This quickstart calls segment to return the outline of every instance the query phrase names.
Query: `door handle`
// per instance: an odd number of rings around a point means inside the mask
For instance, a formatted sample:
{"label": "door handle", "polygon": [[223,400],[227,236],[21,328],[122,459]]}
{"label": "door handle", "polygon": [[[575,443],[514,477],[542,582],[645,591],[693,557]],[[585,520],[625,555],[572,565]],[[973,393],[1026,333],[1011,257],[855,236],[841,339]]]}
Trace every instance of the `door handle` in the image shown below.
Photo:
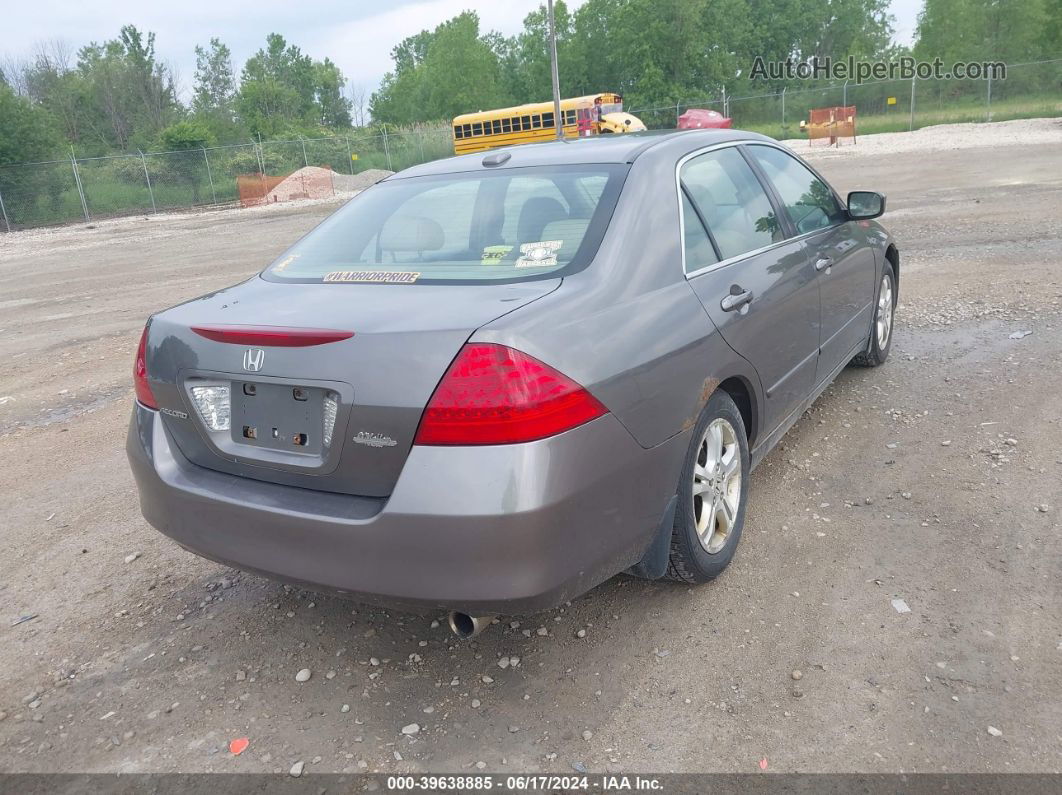
{"label": "door handle", "polygon": [[829,270],[833,263],[832,259],[828,257],[824,257],[816,260],[815,265],[815,269],[820,272],[824,270]]}
{"label": "door handle", "polygon": [[728,312],[741,309],[751,302],[754,296],[752,290],[743,290],[739,286],[735,285],[731,287],[731,292],[721,300],[720,305],[723,311]]}

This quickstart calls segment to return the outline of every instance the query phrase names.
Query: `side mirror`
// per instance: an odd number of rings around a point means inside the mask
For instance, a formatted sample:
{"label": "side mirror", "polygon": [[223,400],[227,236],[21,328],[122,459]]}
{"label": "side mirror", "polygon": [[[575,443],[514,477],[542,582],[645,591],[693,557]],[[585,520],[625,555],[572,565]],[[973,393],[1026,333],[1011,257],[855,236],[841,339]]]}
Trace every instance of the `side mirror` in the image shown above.
{"label": "side mirror", "polygon": [[886,197],[882,194],[872,191],[853,191],[848,194],[847,200],[849,216],[854,220],[867,220],[876,218],[884,214],[886,203]]}

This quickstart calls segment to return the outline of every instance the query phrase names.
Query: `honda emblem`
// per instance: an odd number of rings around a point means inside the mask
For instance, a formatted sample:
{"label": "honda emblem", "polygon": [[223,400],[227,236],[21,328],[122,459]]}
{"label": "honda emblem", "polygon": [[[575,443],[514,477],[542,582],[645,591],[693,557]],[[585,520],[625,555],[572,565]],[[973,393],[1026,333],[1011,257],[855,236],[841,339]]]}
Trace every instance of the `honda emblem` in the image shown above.
{"label": "honda emblem", "polygon": [[243,358],[243,369],[250,372],[259,372],[262,368],[264,364],[264,360],[265,350],[258,348],[250,348],[245,351]]}

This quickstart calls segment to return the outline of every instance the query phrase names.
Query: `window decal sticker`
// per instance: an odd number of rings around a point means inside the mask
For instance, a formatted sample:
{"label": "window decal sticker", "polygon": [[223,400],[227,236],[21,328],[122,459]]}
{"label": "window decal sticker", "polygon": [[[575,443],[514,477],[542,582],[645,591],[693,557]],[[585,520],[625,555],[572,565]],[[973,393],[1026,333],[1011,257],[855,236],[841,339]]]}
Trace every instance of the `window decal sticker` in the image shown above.
{"label": "window decal sticker", "polygon": [[560,240],[555,240],[520,244],[521,256],[515,261],[515,267],[549,267],[557,265],[557,252],[564,243]]}
{"label": "window decal sticker", "polygon": [[395,283],[410,284],[416,282],[421,272],[353,271],[334,271],[325,275],[322,281],[328,283]]}
{"label": "window decal sticker", "polygon": [[486,265],[492,265],[499,264],[514,247],[510,245],[491,245],[483,248],[481,256],[481,264]]}

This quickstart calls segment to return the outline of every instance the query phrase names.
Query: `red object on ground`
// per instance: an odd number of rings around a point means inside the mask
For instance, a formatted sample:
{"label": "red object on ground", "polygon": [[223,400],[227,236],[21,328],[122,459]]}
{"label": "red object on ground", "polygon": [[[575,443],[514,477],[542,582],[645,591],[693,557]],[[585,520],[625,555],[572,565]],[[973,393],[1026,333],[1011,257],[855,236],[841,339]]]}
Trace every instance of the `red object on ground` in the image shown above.
{"label": "red object on ground", "polygon": [[244,751],[249,745],[249,738],[238,738],[232,740],[229,745],[230,754],[238,755]]}
{"label": "red object on ground", "polygon": [[681,115],[678,120],[677,129],[730,129],[732,124],[732,119],[712,110],[691,108]]}

